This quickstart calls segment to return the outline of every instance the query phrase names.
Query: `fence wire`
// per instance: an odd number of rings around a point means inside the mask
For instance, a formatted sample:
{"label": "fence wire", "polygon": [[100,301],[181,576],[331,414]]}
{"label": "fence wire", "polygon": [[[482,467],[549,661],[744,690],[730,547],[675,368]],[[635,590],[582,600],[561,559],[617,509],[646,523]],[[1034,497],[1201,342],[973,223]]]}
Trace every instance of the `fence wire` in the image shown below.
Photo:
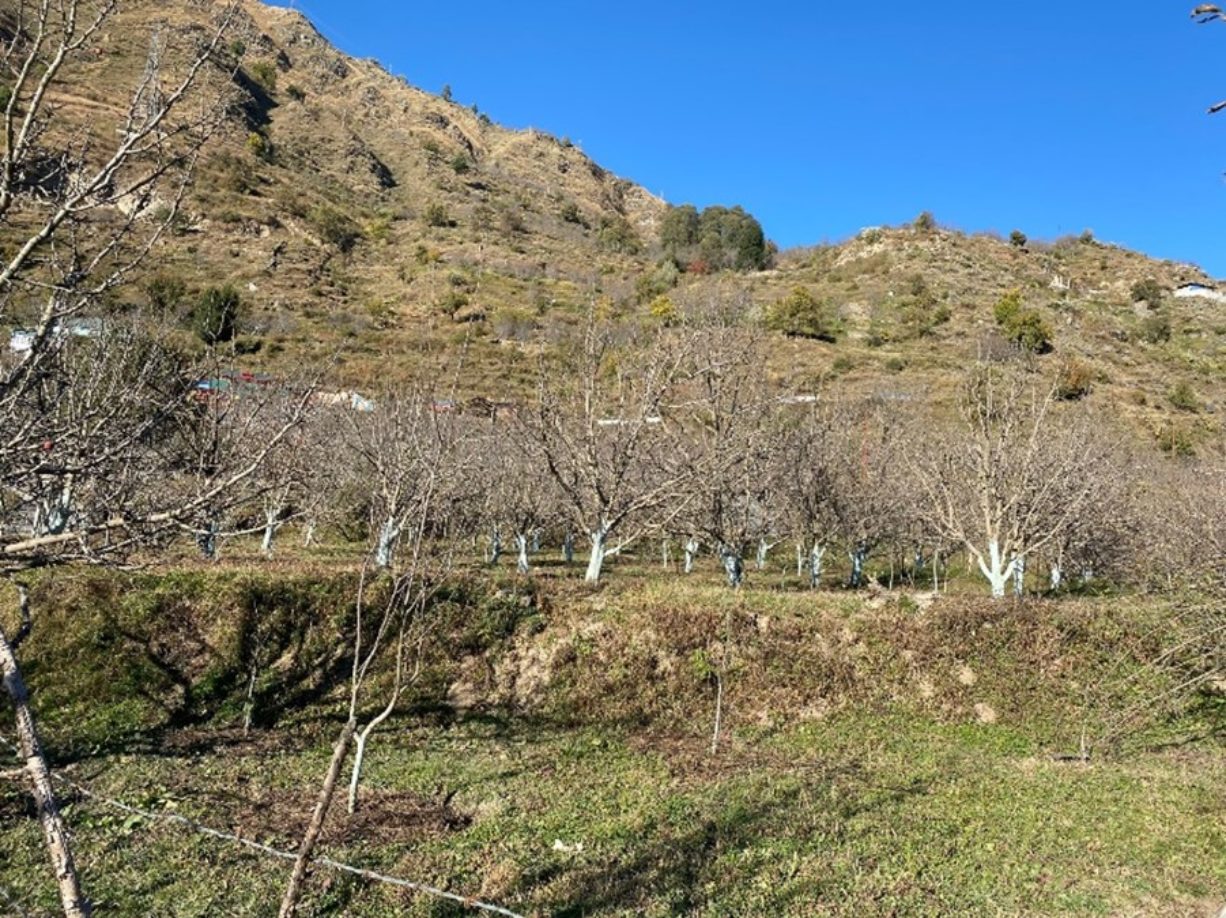
{"label": "fence wire", "polygon": [[[150,811],[101,794],[59,774],[52,773],[53,780],[86,798],[122,812],[149,820],[180,825],[202,835],[241,846],[266,856],[292,862],[298,858],[296,853],[247,839],[232,833],[207,826],[181,814]],[[526,917],[503,907],[461,895],[426,884],[392,876],[325,857],[317,857],[310,860],[313,865],[360,877],[369,881],[401,888],[457,903],[465,907],[510,918]],[[17,753],[19,749],[5,737],[0,736],[0,742]]]}

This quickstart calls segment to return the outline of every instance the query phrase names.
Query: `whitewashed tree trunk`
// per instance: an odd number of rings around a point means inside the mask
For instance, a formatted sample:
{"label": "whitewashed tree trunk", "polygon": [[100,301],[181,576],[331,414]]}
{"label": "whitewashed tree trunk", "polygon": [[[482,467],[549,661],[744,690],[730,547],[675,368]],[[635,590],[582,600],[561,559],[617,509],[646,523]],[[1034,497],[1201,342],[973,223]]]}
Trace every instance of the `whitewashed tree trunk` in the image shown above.
{"label": "whitewashed tree trunk", "polygon": [[63,533],[66,529],[70,520],[73,488],[73,480],[70,475],[55,497],[47,501],[42,518],[44,532],[39,534],[52,535],[58,535]]}
{"label": "whitewashed tree trunk", "polygon": [[309,518],[306,522],[303,535],[303,547],[310,547],[314,545],[316,540],[317,521],[313,518]]}
{"label": "whitewashed tree trunk", "polygon": [[591,548],[589,563],[585,575],[585,582],[594,584],[599,582],[607,550],[608,530],[603,526],[590,532]]}
{"label": "whitewashed tree trunk", "polygon": [[525,574],[530,571],[529,552],[529,538],[527,534],[516,534],[517,554],[517,573]]}
{"label": "whitewashed tree trunk", "polygon": [[273,509],[271,508],[265,511],[265,524],[261,548],[262,553],[267,556],[271,556],[273,552],[273,543],[277,532],[279,528],[280,508]]}
{"label": "whitewashed tree trunk", "polygon": [[392,517],[388,517],[381,526],[376,549],[375,560],[376,566],[380,568],[390,567],[396,542],[400,534],[400,528]]}
{"label": "whitewashed tree trunk", "polygon": [[690,537],[685,544],[684,553],[684,563],[683,567],[684,573],[688,574],[692,573],[695,559],[700,548],[700,544],[696,538]]}
{"label": "whitewashed tree trunk", "polygon": [[810,549],[808,563],[810,575],[810,587],[817,590],[820,586],[823,569],[824,556],[827,550],[825,545],[815,541]]}
{"label": "whitewashed tree trunk", "polygon": [[755,561],[757,570],[761,571],[765,569],[768,553],[772,546],[765,538],[761,538],[758,543]]}
{"label": "whitewashed tree trunk", "polygon": [[356,736],[354,752],[354,759],[351,772],[348,793],[347,810],[350,815],[356,813],[359,786],[366,748],[371,735],[392,713],[400,693],[396,691],[388,703]]}
{"label": "whitewashed tree trunk", "polygon": [[863,584],[864,568],[868,553],[868,547],[862,543],[858,543],[848,556],[852,566],[849,581],[849,586],[854,589],[860,588]]}
{"label": "whitewashed tree trunk", "polygon": [[803,576],[806,565],[806,560],[803,542],[796,542],[796,573],[797,577]]}
{"label": "whitewashed tree trunk", "polygon": [[535,529],[532,533],[532,538],[531,549],[532,553],[539,553],[541,548],[541,529]]}
{"label": "whitewashed tree trunk", "polygon": [[1024,554],[1020,554],[1014,557],[1013,571],[1014,593],[1016,597],[1020,598],[1024,596],[1026,564],[1026,558]]}
{"label": "whitewashed tree trunk", "polygon": [[217,556],[218,534],[219,526],[216,520],[211,520],[206,531],[197,535],[197,544],[202,554],[207,560],[212,561],[216,560]]}
{"label": "whitewashed tree trunk", "polygon": [[48,768],[29,703],[28,694],[13,647],[0,629],[0,675],[15,712],[18,745],[37,810],[47,847],[56,876],[61,904],[66,918],[85,918],[92,914],[91,906],[82,891],[72,852],[70,837],[61,815]]}
{"label": "whitewashed tree trunk", "polygon": [[1007,585],[1012,576],[1016,559],[1012,559],[1009,564],[1005,565],[1000,549],[999,543],[995,540],[990,540],[988,544],[989,552],[986,560],[982,555],[978,555],[976,559],[981,572],[989,582],[993,598],[1002,598],[1006,595]]}
{"label": "whitewashed tree trunk", "polygon": [[744,577],[744,564],[739,551],[727,545],[722,545],[719,550],[729,587],[736,588],[742,584]]}
{"label": "whitewashed tree trunk", "polygon": [[491,566],[496,566],[500,559],[502,551],[502,543],[500,530],[495,528],[491,531],[490,542],[490,547],[487,556],[487,561]]}
{"label": "whitewashed tree trunk", "polygon": [[1049,577],[1050,587],[1052,591],[1057,591],[1061,588],[1063,576],[1061,567],[1059,563],[1052,563],[1049,573]]}

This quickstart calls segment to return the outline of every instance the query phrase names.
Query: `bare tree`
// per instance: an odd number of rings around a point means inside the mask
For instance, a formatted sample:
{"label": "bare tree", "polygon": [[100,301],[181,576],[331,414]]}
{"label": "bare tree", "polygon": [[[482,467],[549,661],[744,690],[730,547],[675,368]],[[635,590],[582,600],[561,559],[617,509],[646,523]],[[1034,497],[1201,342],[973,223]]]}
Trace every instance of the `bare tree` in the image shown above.
{"label": "bare tree", "polygon": [[532,553],[538,550],[541,532],[556,523],[558,499],[554,481],[534,459],[531,443],[523,443],[522,428],[496,428],[479,441],[484,467],[479,474],[488,491],[488,524],[496,540],[504,525],[515,539],[517,572],[525,574],[530,572]]}
{"label": "bare tree", "polygon": [[717,551],[729,585],[736,588],[744,579],[744,556],[750,545],[768,539],[774,526],[773,478],[770,466],[775,450],[774,400],[769,397],[763,372],[764,358],[757,333],[742,322],[723,321],[717,312],[690,329],[689,360],[680,409],[686,423],[681,449],[686,455],[686,464],[695,471],[683,502],[684,531],[705,536]]}
{"label": "bare tree", "polygon": [[979,367],[968,378],[961,396],[961,427],[953,431],[930,426],[927,441],[916,446],[911,455],[911,473],[922,496],[921,513],[936,533],[966,548],[990,586],[993,597],[1004,597],[1009,584],[1030,558],[1053,545],[1093,508],[1099,492],[1098,479],[1109,467],[1089,432],[1084,415],[1059,414],[1052,388],[1021,372]]}
{"label": "bare tree", "polygon": [[799,418],[790,424],[781,440],[774,471],[782,519],[797,542],[797,574],[807,571],[810,588],[817,589],[821,584],[826,555],[838,532],[838,520],[834,511],[835,472],[832,467],[831,454],[837,437],[842,436],[837,413],[813,403]]}
{"label": "bare tree", "polygon": [[[650,514],[670,501],[694,471],[676,455],[675,428],[665,411],[684,362],[677,337],[599,320],[592,311],[577,351],[559,365],[543,371],[536,406],[521,412],[518,419],[531,461],[551,477],[570,525],[590,536],[590,556],[585,578],[591,584],[599,581],[605,561],[658,524]],[[618,535],[620,543],[610,549],[610,538]]]}
{"label": "bare tree", "polygon": [[[295,915],[305,887],[307,873],[349,751],[355,751],[349,786],[349,810],[356,810],[361,773],[370,736],[391,716],[405,688],[415,679],[422,646],[430,631],[429,602],[449,569],[454,540],[439,538],[440,514],[447,515],[454,485],[466,479],[456,460],[461,454],[451,419],[432,412],[433,401],[420,397],[404,400],[384,400],[379,411],[355,425],[357,457],[372,479],[375,543],[359,584],[352,647],[348,714],[333,747],[330,763],[279,910],[282,917]],[[378,666],[390,650],[394,653],[392,682],[382,703],[362,727],[360,721]],[[367,592],[372,585],[382,587],[385,597],[370,616]],[[388,570],[388,576],[370,580],[371,560],[375,571]]]}
{"label": "bare tree", "polygon": [[[219,416],[189,399],[193,371],[142,316],[110,314],[105,306],[112,292],[138,278],[147,257],[175,221],[199,153],[225,122],[232,89],[231,74],[216,64],[218,46],[236,15],[237,5],[224,5],[210,30],[179,35],[167,31],[152,35],[145,70],[131,90],[127,107],[113,121],[101,116],[76,127],[60,116],[59,92],[84,66],[118,5],[114,0],[19,0],[0,12],[0,67],[8,93],[3,109],[3,149],[0,153],[0,222],[6,241],[0,263],[0,324],[26,328],[24,351],[0,367],[0,572],[9,577],[28,568],[74,562],[115,563],[252,496],[247,484],[296,423],[303,405],[293,393],[285,424],[262,430],[258,445],[244,452],[193,450]],[[0,632],[0,656],[6,689],[16,708],[18,735],[66,915],[89,914],[30,709],[16,654],[17,645]],[[29,633],[32,620],[23,600],[19,639]]]}

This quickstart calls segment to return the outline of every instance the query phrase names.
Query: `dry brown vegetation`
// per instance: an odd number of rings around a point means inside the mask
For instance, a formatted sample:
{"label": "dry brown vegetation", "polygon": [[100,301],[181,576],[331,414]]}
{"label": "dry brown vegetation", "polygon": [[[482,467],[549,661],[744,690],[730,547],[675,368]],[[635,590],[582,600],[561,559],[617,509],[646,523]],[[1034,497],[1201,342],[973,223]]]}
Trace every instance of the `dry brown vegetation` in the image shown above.
{"label": "dry brown vegetation", "polygon": [[[837,319],[835,342],[781,336],[771,349],[777,383],[802,392],[830,383],[865,392],[940,398],[950,390],[951,373],[977,354],[1009,356],[993,318],[993,305],[1011,290],[1053,330],[1051,361],[1075,361],[1082,395],[1134,418],[1138,431],[1176,451],[1202,448],[1221,429],[1213,413],[1223,400],[1226,322],[1220,303],[1169,296],[1178,283],[1209,280],[1194,266],[1153,260],[1085,236],[1017,245],[994,234],[969,235],[937,225],[867,230],[844,243],[782,253],[773,271],[697,276],[658,270],[657,228],[667,205],[636,185],[611,175],[566,141],[535,131],[504,130],[478,112],[414,88],[375,62],[351,58],[332,48],[299,13],[247,0],[221,66],[235,66],[241,99],[225,133],[203,162],[178,231],[158,252],[159,273],[186,285],[170,306],[184,313],[208,285],[233,282],[244,300],[237,361],[281,374],[304,363],[334,363],[338,383],[370,390],[415,380],[457,380],[463,395],[513,399],[532,388],[538,355],[577,332],[589,303],[659,321],[677,304],[736,293],[755,316],[800,289]],[[154,29],[192,29],[210,5],[169,5],[143,0],[128,4],[107,30],[93,59],[71,73],[54,101],[80,121],[126,104],[119,90],[138,76]],[[1166,397],[1180,383],[1200,394],[1197,411],[1179,411]],[[146,285],[117,297],[142,304],[149,296]],[[1139,284],[1151,298],[1135,298]]]}

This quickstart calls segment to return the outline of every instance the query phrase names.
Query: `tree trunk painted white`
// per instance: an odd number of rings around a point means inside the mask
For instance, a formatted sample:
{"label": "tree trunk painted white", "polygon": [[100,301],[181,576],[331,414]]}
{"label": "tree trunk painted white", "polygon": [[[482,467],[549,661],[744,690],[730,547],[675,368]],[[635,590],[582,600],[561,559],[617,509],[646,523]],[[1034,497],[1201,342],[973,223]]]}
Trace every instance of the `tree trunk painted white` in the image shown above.
{"label": "tree trunk painted white", "polygon": [[861,588],[863,581],[864,567],[868,554],[868,547],[862,543],[858,543],[854,549],[847,554],[852,566],[849,581],[849,586],[854,589]]}
{"label": "tree trunk painted white", "polygon": [[356,813],[359,786],[366,748],[369,739],[372,734],[392,713],[399,696],[398,690],[393,695],[389,702],[356,736],[354,758],[348,790],[347,810],[350,815]]}
{"label": "tree trunk painted white", "polygon": [[279,528],[280,508],[266,510],[265,515],[266,520],[264,530],[261,548],[262,553],[267,556],[271,556],[273,552],[273,544],[276,533]]}
{"label": "tree trunk painted white", "polygon": [[314,545],[316,540],[316,534],[317,524],[314,518],[309,518],[306,523],[303,535],[303,547],[310,547]]}
{"label": "tree trunk painted white", "polygon": [[216,560],[217,556],[218,525],[215,520],[211,520],[209,524],[209,528],[204,532],[197,535],[197,544],[200,549],[202,554],[207,560],[212,561]]}
{"label": "tree trunk painted white", "polygon": [[541,539],[542,535],[540,529],[535,529],[532,533],[531,551],[534,553],[539,553],[541,548]]}
{"label": "tree trunk painted white", "polygon": [[796,573],[797,577],[803,576],[806,565],[806,560],[803,542],[796,542]]}
{"label": "tree trunk painted white", "polygon": [[494,528],[491,533],[490,542],[490,549],[487,556],[487,561],[491,566],[496,566],[501,558],[502,548],[501,534],[498,528]]}
{"label": "tree trunk painted white", "polygon": [[82,892],[72,852],[70,837],[61,815],[48,768],[29,703],[28,694],[13,648],[4,632],[0,629],[0,678],[15,710],[18,745],[33,796],[48,852],[56,875],[61,904],[66,918],[85,918],[92,914],[91,905]]}
{"label": "tree trunk painted white", "polygon": [[820,586],[823,569],[824,556],[827,550],[825,545],[815,541],[810,549],[808,562],[810,575],[810,587],[817,590]]}
{"label": "tree trunk painted white", "polygon": [[1050,568],[1049,577],[1050,587],[1052,591],[1058,591],[1062,584],[1062,569],[1058,563],[1053,563]]}
{"label": "tree trunk painted white", "polygon": [[688,574],[692,573],[694,562],[701,545],[696,538],[690,537],[685,544],[684,553],[684,563],[683,567],[684,573]]}
{"label": "tree trunk painted white", "polygon": [[729,586],[735,589],[742,584],[744,577],[744,564],[740,552],[724,544],[720,549],[720,554]]}
{"label": "tree trunk painted white", "polygon": [[934,550],[931,560],[933,588],[933,593],[936,594],[940,592],[939,570],[939,550]]}
{"label": "tree trunk painted white", "polygon": [[517,573],[525,574],[530,571],[529,554],[529,539],[528,534],[516,534],[517,554]]}
{"label": "tree trunk painted white", "polygon": [[396,542],[400,534],[400,528],[392,517],[388,517],[382,525],[380,529],[376,550],[375,561],[377,567],[382,568],[390,567]]}
{"label": "tree trunk painted white", "polygon": [[71,508],[73,488],[73,481],[70,475],[55,497],[46,503],[45,511],[42,517],[45,531],[39,534],[52,535],[58,535],[63,533],[67,528],[71,515]]}
{"label": "tree trunk painted white", "polygon": [[765,569],[767,558],[771,545],[765,538],[760,538],[758,543],[755,561],[757,570],[761,571]]}
{"label": "tree trunk painted white", "polygon": [[564,537],[563,544],[563,554],[564,562],[568,565],[572,564],[574,559],[574,547],[575,541],[573,532],[567,531]]}
{"label": "tree trunk painted white", "polygon": [[981,572],[989,582],[993,598],[1002,598],[1006,595],[1007,585],[1012,576],[1016,558],[1010,560],[1009,564],[1005,565],[1001,553],[999,543],[995,540],[988,540],[989,554],[987,560],[981,555],[977,555],[977,562]]}
{"label": "tree trunk painted white", "polygon": [[591,548],[590,559],[585,575],[585,582],[593,584],[599,582],[607,550],[607,544],[608,532],[606,528],[601,527],[590,532]]}
{"label": "tree trunk painted white", "polygon": [[1014,561],[1013,579],[1014,585],[1014,595],[1019,598],[1024,597],[1026,562],[1026,558],[1024,554],[1015,556]]}
{"label": "tree trunk painted white", "polygon": [[666,537],[662,539],[661,550],[661,556],[662,568],[667,571],[670,567],[671,560],[670,555],[670,540]]}

